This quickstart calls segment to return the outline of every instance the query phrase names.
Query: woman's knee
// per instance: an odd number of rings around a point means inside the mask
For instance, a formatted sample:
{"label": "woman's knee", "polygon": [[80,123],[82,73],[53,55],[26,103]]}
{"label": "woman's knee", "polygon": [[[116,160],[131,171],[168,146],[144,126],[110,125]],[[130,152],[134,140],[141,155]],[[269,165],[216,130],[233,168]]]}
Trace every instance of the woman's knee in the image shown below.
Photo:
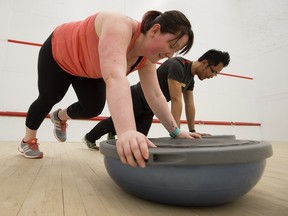
{"label": "woman's knee", "polygon": [[102,106],[81,106],[79,102],[77,102],[68,107],[67,112],[70,118],[74,119],[85,118],[90,118],[95,117],[101,114],[102,110],[104,109],[104,105]]}
{"label": "woman's knee", "polygon": [[61,98],[56,98],[46,97],[42,95],[41,97],[41,95],[34,101],[42,107],[49,107],[51,108],[56,104],[61,101]]}
{"label": "woman's knee", "polygon": [[104,107],[100,108],[102,107],[96,107],[92,108],[94,107],[91,107],[84,109],[84,115],[86,112],[87,117],[92,118],[90,117],[94,117],[100,115],[103,110]]}

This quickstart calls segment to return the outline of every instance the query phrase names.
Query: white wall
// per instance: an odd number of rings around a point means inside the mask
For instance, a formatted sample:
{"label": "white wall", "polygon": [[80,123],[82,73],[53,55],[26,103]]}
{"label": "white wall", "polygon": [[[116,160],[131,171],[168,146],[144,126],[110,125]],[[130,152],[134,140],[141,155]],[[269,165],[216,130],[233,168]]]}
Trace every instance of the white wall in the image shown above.
{"label": "white wall", "polygon": [[[229,52],[231,56],[231,64],[222,72],[243,76],[253,77],[253,80],[243,79],[219,75],[216,79],[202,81],[196,80],[195,89],[195,100],[197,112],[196,120],[244,122],[260,122],[262,127],[228,126],[215,126],[197,125],[196,129],[201,132],[206,132],[214,134],[233,134],[242,139],[258,139],[281,141],[288,141],[287,127],[288,81],[287,65],[284,59],[287,52],[288,17],[287,13],[288,5],[285,0],[267,0],[263,1],[251,0],[247,1],[229,0],[148,0],[144,1],[134,0],[120,0],[114,1],[86,0],[80,1],[72,0],[52,1],[36,0],[0,0],[0,17],[1,21],[0,40],[0,111],[14,111],[25,112],[37,96],[37,58],[39,47],[12,43],[7,43],[7,39],[12,39],[37,43],[43,43],[56,26],[64,22],[78,20],[101,10],[111,10],[125,13],[134,18],[140,20],[146,11],[154,9],[162,11],[174,9],[180,10],[190,19],[195,35],[195,43],[187,58],[195,60],[207,50],[213,48]],[[25,118],[0,116],[0,140],[19,140],[23,137]],[[95,125],[96,121],[87,121],[71,120],[69,124],[68,133],[68,141],[80,141],[83,135]],[[52,125],[47,118],[39,130],[38,137],[40,141],[55,140],[52,134]],[[63,101],[56,105],[54,109],[66,107],[77,99],[71,88]],[[161,124],[154,124],[149,134],[150,137],[168,136]],[[132,84],[139,80],[136,72],[128,77]],[[110,115],[106,107],[101,115],[106,116]]]}
{"label": "white wall", "polygon": [[254,98],[262,125],[261,130],[262,139],[266,140],[287,141],[288,137],[288,82],[287,54],[288,50],[288,16],[287,12],[288,6],[288,2],[284,0],[271,1],[267,0],[261,1],[254,0],[250,1],[246,1],[242,8],[241,16],[243,24],[243,28],[246,32],[247,41],[249,45],[247,51],[247,60],[250,66],[250,69],[253,68],[255,81],[257,87]]}

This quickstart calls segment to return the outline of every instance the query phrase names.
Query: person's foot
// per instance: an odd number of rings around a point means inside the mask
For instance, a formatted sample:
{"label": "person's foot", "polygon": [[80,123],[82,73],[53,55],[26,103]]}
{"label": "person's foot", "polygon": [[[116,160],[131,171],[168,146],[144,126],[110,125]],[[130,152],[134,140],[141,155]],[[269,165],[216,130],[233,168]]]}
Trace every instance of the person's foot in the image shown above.
{"label": "person's foot", "polygon": [[94,141],[94,143],[89,141],[86,136],[87,135],[85,135],[82,140],[84,144],[85,143],[87,145],[88,149],[95,151],[100,149],[99,148],[96,144]]}
{"label": "person's foot", "polygon": [[18,147],[18,151],[22,153],[24,156],[24,157],[32,159],[41,158],[43,157],[43,152],[39,151],[37,140],[36,138],[32,139],[31,139],[26,142],[25,143],[23,139]]}
{"label": "person's foot", "polygon": [[65,142],[67,137],[66,136],[66,131],[67,125],[66,121],[63,121],[59,119],[58,114],[61,109],[59,109],[51,113],[50,114],[50,118],[53,124],[54,124],[54,128],[53,132],[56,139],[61,142]]}

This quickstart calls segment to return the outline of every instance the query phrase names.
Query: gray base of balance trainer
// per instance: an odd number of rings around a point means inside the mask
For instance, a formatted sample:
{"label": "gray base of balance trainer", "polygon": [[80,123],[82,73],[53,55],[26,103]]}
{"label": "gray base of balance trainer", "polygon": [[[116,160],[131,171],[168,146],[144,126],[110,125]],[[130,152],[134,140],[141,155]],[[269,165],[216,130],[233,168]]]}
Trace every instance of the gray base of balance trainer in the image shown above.
{"label": "gray base of balance trainer", "polygon": [[161,138],[159,139],[150,139],[159,148],[151,148],[149,158],[144,169],[138,167],[134,168],[124,164],[119,159],[116,150],[115,141],[105,141],[100,143],[100,151],[105,155],[104,160],[107,171],[113,180],[122,188],[126,191],[139,197],[148,200],[166,204],[185,206],[207,206],[221,204],[232,201],[247,193],[257,184],[263,173],[266,162],[266,158],[272,156],[272,146],[268,143],[242,140],[226,139],[211,139],[193,140],[179,139]]}

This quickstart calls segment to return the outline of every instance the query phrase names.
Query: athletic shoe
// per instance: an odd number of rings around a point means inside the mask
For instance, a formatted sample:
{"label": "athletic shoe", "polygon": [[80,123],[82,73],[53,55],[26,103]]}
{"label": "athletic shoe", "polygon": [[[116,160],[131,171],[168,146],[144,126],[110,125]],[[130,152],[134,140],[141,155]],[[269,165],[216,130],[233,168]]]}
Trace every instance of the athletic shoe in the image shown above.
{"label": "athletic shoe", "polygon": [[24,157],[33,159],[34,158],[42,158],[43,156],[43,152],[40,152],[38,148],[38,146],[37,139],[35,138],[33,139],[31,139],[26,142],[23,141],[23,139],[18,147],[18,151],[21,152],[24,156]]}
{"label": "athletic shoe", "polygon": [[87,139],[86,135],[82,138],[82,142],[86,144],[88,148],[89,149],[93,151],[99,150],[99,148],[96,144],[96,143],[91,142]]}
{"label": "athletic shoe", "polygon": [[50,114],[50,118],[53,124],[54,124],[54,128],[53,132],[56,139],[61,142],[65,142],[66,140],[66,131],[67,125],[66,120],[64,121],[60,120],[58,116],[58,114],[61,109],[59,109],[51,113]]}
{"label": "athletic shoe", "polygon": [[115,135],[110,132],[109,132],[107,136],[107,140],[111,140],[115,139]]}

